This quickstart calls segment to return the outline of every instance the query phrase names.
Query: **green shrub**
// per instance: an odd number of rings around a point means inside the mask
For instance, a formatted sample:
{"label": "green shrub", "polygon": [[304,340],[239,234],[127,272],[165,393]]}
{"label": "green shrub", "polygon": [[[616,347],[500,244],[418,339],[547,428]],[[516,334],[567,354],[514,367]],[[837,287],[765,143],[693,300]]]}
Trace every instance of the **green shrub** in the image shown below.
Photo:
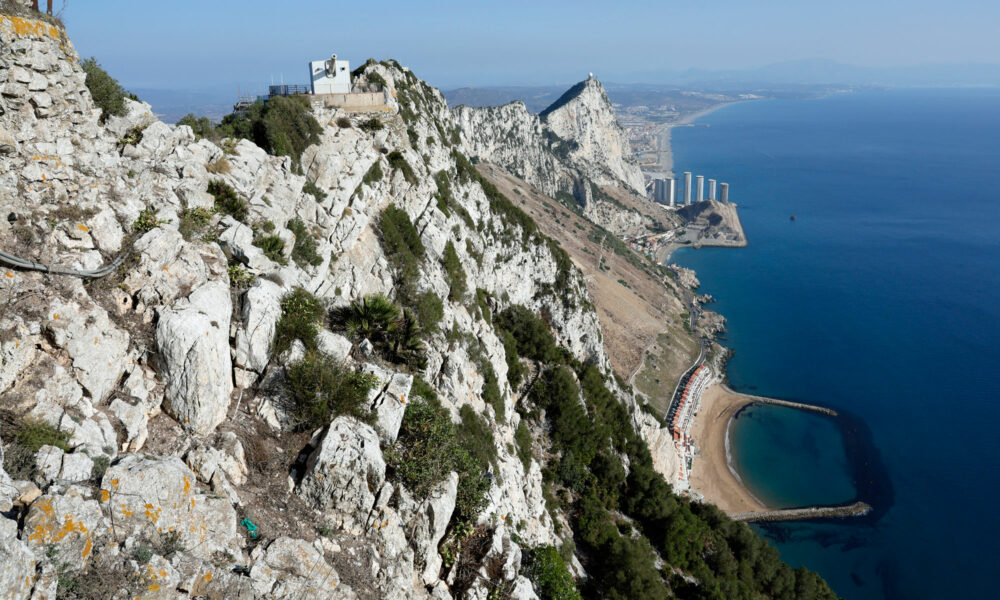
{"label": "green shrub", "polygon": [[466,290],[466,275],[456,251],[453,243],[449,240],[445,247],[442,260],[449,284],[449,300],[454,301],[459,301],[464,297]]}
{"label": "green shrub", "polygon": [[280,354],[289,348],[294,340],[299,339],[308,350],[316,350],[316,336],[318,332],[318,324],[325,312],[321,300],[299,287],[284,296],[281,301],[282,314],[276,326],[275,337],[273,345],[275,354]]}
{"label": "green shrub", "polygon": [[416,176],[412,168],[400,151],[394,150],[387,155],[387,159],[389,163],[394,169],[401,170],[407,182],[411,184],[416,183]]}
{"label": "green shrub", "polygon": [[440,322],[444,314],[442,301],[437,295],[432,292],[425,292],[418,295],[412,307],[416,315],[419,322],[425,331],[431,333],[437,330]]}
{"label": "green shrub", "polygon": [[70,434],[59,430],[43,421],[30,418],[26,418],[19,421],[12,428],[3,430],[3,438],[11,442],[4,456],[4,469],[12,478],[29,480],[33,479],[37,472],[35,456],[40,448],[47,445],[59,448],[64,451],[68,451]]}
{"label": "green shrub", "polygon": [[[485,503],[485,494],[489,487],[489,482],[485,476],[487,465],[469,451],[460,437],[458,429],[452,422],[448,411],[442,407],[434,394],[425,392],[419,395],[411,395],[411,400],[406,410],[397,442],[386,450],[385,454],[390,476],[401,482],[419,499],[424,499],[433,487],[452,471],[458,472],[459,481],[455,512],[452,518],[462,522],[473,521]],[[415,390],[428,387],[420,380],[415,380]]]}
{"label": "green shrub", "polygon": [[486,361],[483,374],[484,378],[484,382],[482,390],[482,397],[485,402],[493,407],[495,412],[497,422],[501,423],[505,422],[505,405],[495,372],[492,366]]}
{"label": "green shrub", "polygon": [[497,454],[491,427],[485,418],[475,412],[471,405],[466,404],[461,407],[460,414],[462,423],[460,431],[460,435],[463,445],[475,459],[484,465],[495,463]]}
{"label": "green shrub", "polygon": [[358,127],[363,130],[368,132],[372,132],[380,130],[383,128],[383,125],[379,119],[374,117],[362,122]]}
{"label": "green shrub", "polygon": [[528,470],[532,456],[532,440],[530,432],[523,418],[519,423],[514,435],[516,446],[517,455],[526,471]]}
{"label": "green shrub", "polygon": [[559,552],[554,546],[547,545],[530,548],[523,554],[522,573],[531,580],[540,600],[581,600],[581,596],[577,589],[565,563]]}
{"label": "green shrub", "polygon": [[231,286],[235,288],[243,288],[248,287],[254,281],[254,276],[246,270],[246,269],[242,264],[236,263],[230,263],[227,268],[227,273],[229,280]]}
{"label": "green shrub", "polygon": [[313,181],[307,180],[303,187],[303,192],[311,195],[315,198],[316,202],[320,202],[324,200],[327,196]]}
{"label": "green shrub", "polygon": [[192,129],[197,139],[207,138],[214,139],[214,124],[206,117],[197,117],[191,112],[177,120],[176,125],[187,125]]}
{"label": "green shrub", "polygon": [[249,139],[272,155],[279,156],[290,156],[295,164],[299,163],[303,151],[309,146],[318,142],[322,128],[311,113],[311,106],[308,98],[301,96],[282,96],[253,104],[242,114],[233,113],[224,117],[217,131],[220,136]]}
{"label": "green shrub", "polygon": [[336,125],[341,128],[350,128],[352,124],[351,123],[350,119],[344,116],[336,118]]}
{"label": "green shrub", "polygon": [[362,184],[370,185],[383,179],[384,175],[380,165],[380,161],[376,160],[366,173],[362,180]]}
{"label": "green shrub", "polygon": [[295,234],[295,242],[292,251],[292,258],[300,268],[305,268],[306,265],[317,266],[324,261],[317,251],[317,244],[315,239],[300,219],[296,218],[288,222],[287,228]]}
{"label": "green shrub", "polygon": [[138,217],[133,223],[132,230],[139,235],[145,234],[166,221],[157,219],[155,211],[150,206],[141,211]]}
{"label": "green shrub", "polygon": [[285,243],[279,236],[273,234],[267,235],[258,235],[254,236],[253,244],[261,249],[266,257],[275,262],[281,265],[287,264],[287,260],[284,255]]}
{"label": "green shrub", "polygon": [[208,185],[207,190],[214,198],[214,204],[215,210],[231,216],[238,221],[245,222],[248,214],[248,203],[244,199],[237,195],[236,191],[229,185],[223,181],[219,180],[211,180]]}
{"label": "green shrub", "polygon": [[408,308],[401,309],[385,296],[378,294],[366,297],[347,306],[335,309],[331,314],[331,321],[333,325],[346,330],[348,336],[357,341],[367,338],[385,359],[398,364],[404,364],[414,369],[423,369],[426,365],[426,359],[423,343],[423,330],[416,315]]}
{"label": "green shrub", "polygon": [[198,208],[192,209],[185,209],[180,216],[179,231],[187,241],[191,241],[200,235],[203,230],[210,222],[215,213],[212,209]]}
{"label": "green shrub", "polygon": [[95,104],[101,111],[100,122],[105,122],[109,116],[123,116],[126,112],[124,98],[131,96],[123,87],[100,66],[95,57],[91,57],[81,62],[81,67],[86,75],[85,84],[90,92]]}
{"label": "green shrub", "polygon": [[297,430],[309,430],[329,424],[335,416],[348,415],[366,421],[372,420],[366,405],[367,395],[378,379],[373,375],[353,372],[340,362],[317,351],[308,351],[304,357],[286,368],[286,378],[291,404],[291,414]]}
{"label": "green shrub", "polygon": [[496,322],[501,329],[507,331],[516,342],[517,355],[544,362],[549,362],[558,360],[561,354],[556,344],[555,340],[546,323],[528,309],[520,305],[514,305],[499,313],[496,317]]}
{"label": "green shrub", "polygon": [[512,334],[507,330],[500,328],[498,333],[505,350],[505,359],[508,368],[507,375],[508,382],[513,390],[517,390],[521,383],[526,369],[520,359],[517,349],[517,342]]}
{"label": "green shrub", "polygon": [[419,276],[419,266],[426,253],[418,233],[405,210],[390,204],[382,213],[379,223],[381,245],[386,256],[393,268],[397,296],[403,304],[410,304],[416,293],[416,283]]}
{"label": "green shrub", "polygon": [[334,309],[331,314],[331,323],[346,330],[348,336],[356,341],[367,339],[376,345],[386,343],[391,325],[399,317],[399,308],[385,296],[380,294],[374,294],[352,302],[348,306]]}

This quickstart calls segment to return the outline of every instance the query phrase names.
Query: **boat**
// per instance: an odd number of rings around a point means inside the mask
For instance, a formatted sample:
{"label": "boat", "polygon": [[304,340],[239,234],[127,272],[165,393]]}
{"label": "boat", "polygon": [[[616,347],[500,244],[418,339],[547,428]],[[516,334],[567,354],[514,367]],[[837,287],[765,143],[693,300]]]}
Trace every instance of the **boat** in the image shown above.
{"label": "boat", "polygon": [[791,215],[790,218],[791,221],[796,221],[796,217],[795,215]]}

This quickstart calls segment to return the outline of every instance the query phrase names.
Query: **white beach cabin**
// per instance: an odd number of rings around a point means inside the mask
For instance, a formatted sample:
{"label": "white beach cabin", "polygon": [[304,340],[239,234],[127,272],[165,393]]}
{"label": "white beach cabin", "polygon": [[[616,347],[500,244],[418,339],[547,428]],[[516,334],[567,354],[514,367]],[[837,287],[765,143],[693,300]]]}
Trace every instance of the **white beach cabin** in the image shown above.
{"label": "white beach cabin", "polygon": [[349,61],[338,59],[334,53],[329,60],[310,61],[310,75],[313,94],[346,94],[351,92],[351,74]]}

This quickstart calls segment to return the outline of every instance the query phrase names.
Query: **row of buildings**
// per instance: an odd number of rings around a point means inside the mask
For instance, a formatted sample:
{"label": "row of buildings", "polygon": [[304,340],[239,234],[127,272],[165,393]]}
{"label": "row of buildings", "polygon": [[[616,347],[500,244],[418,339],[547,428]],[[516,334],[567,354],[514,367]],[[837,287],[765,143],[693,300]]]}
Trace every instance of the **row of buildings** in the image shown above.
{"label": "row of buildings", "polygon": [[690,485],[689,477],[695,451],[695,445],[690,433],[690,429],[695,415],[699,408],[702,395],[714,379],[711,367],[702,363],[682,380],[667,412],[667,421],[680,461],[678,480],[679,487],[686,488]]}
{"label": "row of buildings", "polygon": [[[703,175],[696,175],[695,180],[696,194],[693,194],[692,177],[692,172],[684,172],[683,182],[678,186],[678,178],[658,178],[653,180],[653,201],[671,207],[677,206],[677,200],[679,196],[683,195],[682,205],[691,205],[695,195],[697,203],[705,200],[705,179]],[[716,179],[708,179],[708,200],[718,200],[724,203],[729,203],[729,184],[724,182],[717,185]]]}

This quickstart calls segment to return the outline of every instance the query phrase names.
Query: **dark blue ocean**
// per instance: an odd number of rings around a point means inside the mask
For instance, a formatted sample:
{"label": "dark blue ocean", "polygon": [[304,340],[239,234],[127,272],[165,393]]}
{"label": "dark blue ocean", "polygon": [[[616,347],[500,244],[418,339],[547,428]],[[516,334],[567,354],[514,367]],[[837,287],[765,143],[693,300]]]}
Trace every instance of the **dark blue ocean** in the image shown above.
{"label": "dark blue ocean", "polygon": [[736,350],[727,371],[734,389],[826,405],[841,411],[841,418],[832,419],[781,408],[754,407],[739,415],[731,438],[739,472],[764,500],[784,506],[865,500],[876,508],[869,518],[758,526],[789,563],[819,571],[841,597],[857,599],[996,598],[1000,550],[1000,207],[1000,90],[965,89],[865,92],[818,99],[742,103],[724,108],[672,133],[676,169],[728,181],[750,243],[746,249],[680,250],[673,260],[697,271],[704,291],[719,300],[711,308],[728,318],[726,345]]}

